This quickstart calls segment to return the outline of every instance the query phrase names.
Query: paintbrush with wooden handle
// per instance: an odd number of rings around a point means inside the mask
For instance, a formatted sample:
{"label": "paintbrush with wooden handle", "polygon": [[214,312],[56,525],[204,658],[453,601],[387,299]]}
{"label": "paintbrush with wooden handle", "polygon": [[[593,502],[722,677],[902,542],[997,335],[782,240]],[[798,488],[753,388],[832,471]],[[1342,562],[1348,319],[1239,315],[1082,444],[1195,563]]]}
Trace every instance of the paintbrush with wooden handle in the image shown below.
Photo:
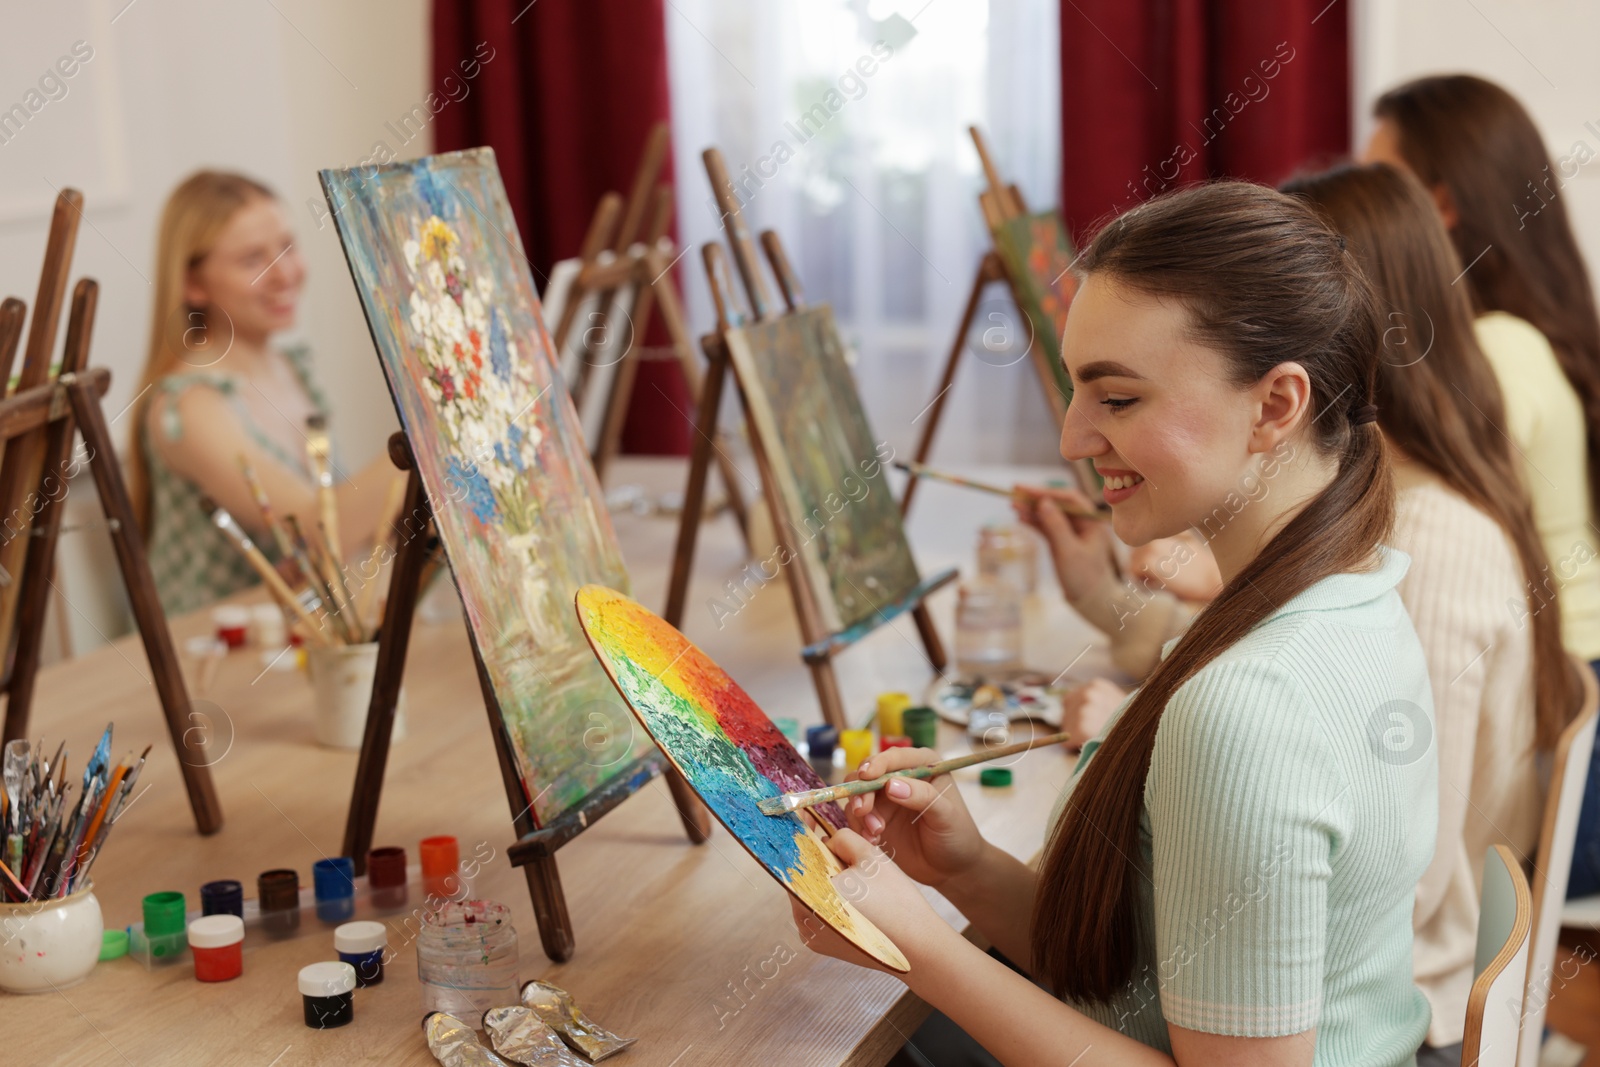
{"label": "paintbrush with wooden handle", "polygon": [[306,450],[308,462],[317,488],[321,524],[325,527],[335,567],[340,570],[343,566],[337,501],[331,464],[331,443],[327,429],[326,415],[315,413],[306,419]]}
{"label": "paintbrush with wooden handle", "polygon": [[[949,473],[917,463],[897,462],[893,466],[911,475],[1005,497],[1032,496],[1038,495],[1020,486],[1007,487]],[[1063,501],[1056,500],[1064,513],[1072,517],[1097,521],[1109,521],[1111,516],[1108,511],[1087,510],[1068,506]]]}
{"label": "paintbrush with wooden handle", "polygon": [[757,806],[763,814],[774,816],[784,815],[805,808],[879,790],[896,778],[927,779],[959,769],[1037,748],[1069,741],[1070,733],[1061,732],[919,767],[898,771],[873,779],[856,780],[829,787],[761,799]]}

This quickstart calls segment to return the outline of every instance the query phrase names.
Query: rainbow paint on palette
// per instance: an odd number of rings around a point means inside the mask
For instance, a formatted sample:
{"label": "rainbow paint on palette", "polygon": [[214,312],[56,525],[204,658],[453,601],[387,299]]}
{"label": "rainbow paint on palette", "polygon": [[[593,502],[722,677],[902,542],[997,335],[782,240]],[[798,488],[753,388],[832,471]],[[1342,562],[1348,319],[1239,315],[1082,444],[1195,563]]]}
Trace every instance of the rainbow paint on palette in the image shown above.
{"label": "rainbow paint on palette", "polygon": [[[830,879],[843,868],[818,833],[797,815],[766,816],[756,808],[760,799],[826,785],[749,696],[717,665],[670,624],[621,593],[596,585],[584,585],[576,595],[578,618],[597,656],[641,723],[726,828],[782,884],[841,935],[884,965],[904,973],[910,967],[894,944],[837,891]],[[833,803],[813,810],[835,827],[845,825],[843,812]]]}

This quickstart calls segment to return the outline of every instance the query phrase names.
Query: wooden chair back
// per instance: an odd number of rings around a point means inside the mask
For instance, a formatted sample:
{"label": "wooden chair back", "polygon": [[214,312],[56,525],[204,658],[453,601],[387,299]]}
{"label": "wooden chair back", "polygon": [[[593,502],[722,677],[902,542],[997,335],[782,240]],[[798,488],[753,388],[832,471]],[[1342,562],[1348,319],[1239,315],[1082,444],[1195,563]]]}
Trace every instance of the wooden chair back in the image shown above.
{"label": "wooden chair back", "polygon": [[1532,920],[1532,895],[1516,855],[1505,845],[1493,845],[1488,852],[1484,866],[1473,981],[1467,1009],[1462,1050],[1462,1067],[1516,1067],[1518,1050],[1518,1038],[1525,1000],[1529,937]]}
{"label": "wooden chair back", "polygon": [[1584,684],[1579,712],[1561,735],[1555,751],[1532,882],[1533,918],[1527,977],[1527,996],[1521,1043],[1517,1061],[1519,1067],[1537,1067],[1566,890],[1573,854],[1578,820],[1595,740],[1597,709],[1600,704],[1600,687],[1588,663],[1573,659]]}

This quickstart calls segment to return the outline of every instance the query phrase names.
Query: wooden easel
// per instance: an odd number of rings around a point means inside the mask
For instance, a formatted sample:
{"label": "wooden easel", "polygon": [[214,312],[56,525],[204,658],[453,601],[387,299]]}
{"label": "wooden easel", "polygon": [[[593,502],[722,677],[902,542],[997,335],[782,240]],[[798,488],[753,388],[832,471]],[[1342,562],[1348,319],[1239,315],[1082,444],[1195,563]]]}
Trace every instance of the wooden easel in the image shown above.
{"label": "wooden easel", "polygon": [[[494,688],[470,625],[468,634],[517,840],[507,851],[513,866],[523,867],[545,952],[553,962],[570,960],[576,943],[554,853],[658,775],[664,775],[688,837],[695,844],[703,843],[710,835],[710,815],[682,777],[657,750],[633,761],[627,768],[545,826],[538,826],[527,798]],[[408,473],[401,515],[405,517],[381,625],[373,688],[341,852],[352,859],[356,873],[363,873],[372,844],[398,694],[400,690],[412,624],[428,561],[438,546],[431,507],[403,431],[389,438],[389,455],[398,468]]]}
{"label": "wooden easel", "polygon": [[[0,627],[10,659],[1,687],[7,695],[4,740],[25,738],[44,633],[44,623],[66,492],[65,477],[76,429],[83,435],[93,476],[180,766],[198,830],[205,835],[219,830],[223,820],[202,746],[191,746],[187,736],[200,718],[192,709],[100,401],[109,387],[110,371],[87,366],[98,288],[94,279],[80,279],[74,288],[59,375],[50,381],[50,361],[82,206],[82,194],[69,188],[58,195],[18,390],[0,402],[0,440],[5,446],[0,475],[0,514],[13,517],[0,523],[0,566],[5,566],[4,595],[0,600]],[[23,302],[9,297],[0,308],[0,383],[10,378],[25,309]]]}
{"label": "wooden easel", "polygon": [[[551,340],[559,361],[581,307],[593,296],[596,306],[590,317],[603,328],[583,331],[575,377],[569,386],[575,406],[582,411],[592,369],[602,346],[591,341],[597,332],[603,337],[621,290],[632,285],[632,301],[627,314],[623,354],[612,377],[598,440],[591,443],[591,460],[602,483],[607,465],[618,451],[642,353],[640,346],[656,304],[692,397],[701,394],[702,377],[678,294],[668,272],[679,257],[668,234],[673,210],[673,187],[658,180],[669,143],[669,125],[663,121],[653,127],[626,203],[616,191],[604,194],[597,207],[580,251],[581,269],[569,288]],[[748,544],[748,517],[737,470],[724,447],[716,454],[728,504]],[[638,240],[648,208],[651,217],[642,242]],[[726,443],[718,431],[718,444]]]}
{"label": "wooden easel", "polygon": [[[984,293],[992,283],[1005,282],[1011,292],[1019,315],[1028,320],[1019,294],[1020,280],[1009,277],[1004,261],[992,246],[981,258],[934,397],[928,408],[928,419],[915,451],[914,462],[919,465],[927,462],[946,398],[954,380],[960,356],[965,347]],[[974,125],[968,129],[974,141],[989,187],[979,194],[980,208],[991,233],[1010,220],[1027,214],[1027,208],[1017,186],[1003,182],[980,131]],[[1070,396],[1063,396],[1048,355],[1039,344],[1032,343],[1028,350],[1057,427],[1064,422]],[[907,513],[919,480],[917,474],[910,474],[901,501],[902,516]],[[1074,465],[1073,472],[1081,488],[1085,488],[1083,471]]]}
{"label": "wooden easel", "polygon": [[[737,306],[723,246],[709,243],[701,251],[716,311],[716,331],[701,338],[709,364],[697,409],[698,426],[670,580],[665,619],[681,629],[707,477],[714,447],[711,435],[731,365],[726,334],[746,321],[766,321],[782,315],[773,301],[719,150],[711,147],[702,156],[719,203],[730,247],[749,301],[749,316]],[[875,618],[835,633],[826,631],[818,604],[822,592],[813,588],[804,567],[796,564],[785,567],[804,644],[802,658],[811,671],[826,722],[842,729],[850,726],[832,663],[836,655],[901,614],[911,611],[933,672],[943,672],[947,661],[943,644],[924,602],[927,596],[958,576],[954,567],[922,581],[896,603],[879,606]],[[786,509],[769,463],[767,443],[750,417],[735,370],[752,446],[780,545],[791,561],[800,558],[790,530],[777,519]],[[788,313],[805,307],[805,297],[776,232],[763,232],[761,243],[781,290]]]}

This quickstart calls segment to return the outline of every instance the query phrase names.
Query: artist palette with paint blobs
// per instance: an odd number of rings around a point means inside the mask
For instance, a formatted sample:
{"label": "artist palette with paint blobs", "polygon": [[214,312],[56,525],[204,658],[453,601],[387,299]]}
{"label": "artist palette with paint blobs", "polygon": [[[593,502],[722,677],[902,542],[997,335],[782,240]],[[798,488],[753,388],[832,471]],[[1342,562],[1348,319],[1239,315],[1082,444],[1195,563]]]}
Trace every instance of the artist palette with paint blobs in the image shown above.
{"label": "artist palette with paint blobs", "polygon": [[980,703],[987,709],[1003,712],[1009,721],[1034,720],[1059,729],[1063,716],[1062,697],[1070,686],[1054,684],[1050,676],[1036,672],[1030,672],[1000,683],[953,673],[933,680],[924,694],[924,703],[945,720],[965,728],[975,704]]}
{"label": "artist palette with paint blobs", "polygon": [[[586,585],[575,595],[578,618],[594,652],[638,720],[721,823],[777,881],[842,936],[882,965],[904,974],[910,966],[894,943],[836,890],[831,878],[844,870],[819,830],[799,815],[768,816],[758,811],[759,800],[827,785],[741,687],[677,629],[627,596],[602,586]],[[841,808],[831,803],[811,808],[815,817],[839,828],[846,824]]]}

